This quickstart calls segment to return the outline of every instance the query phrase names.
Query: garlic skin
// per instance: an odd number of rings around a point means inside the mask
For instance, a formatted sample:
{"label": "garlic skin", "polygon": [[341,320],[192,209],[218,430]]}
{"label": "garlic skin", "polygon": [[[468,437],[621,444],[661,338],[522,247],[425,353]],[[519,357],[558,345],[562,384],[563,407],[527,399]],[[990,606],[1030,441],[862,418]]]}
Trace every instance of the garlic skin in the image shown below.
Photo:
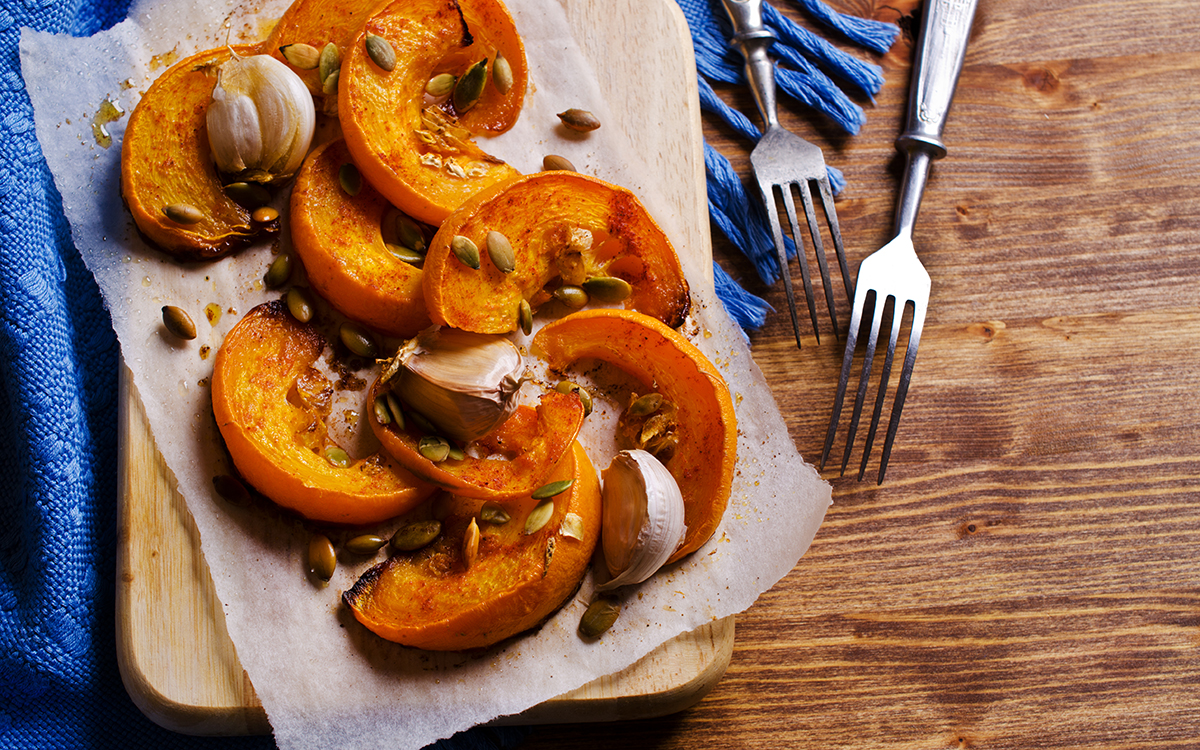
{"label": "garlic skin", "polygon": [[426,330],[402,346],[393,359],[384,368],[384,376],[407,404],[435,425],[445,437],[467,442],[484,436],[506,419],[516,407],[518,394],[526,368],[520,350],[508,339],[500,336],[435,327]]}
{"label": "garlic skin", "polygon": [[209,144],[219,172],[238,175],[244,180],[270,182],[288,179],[298,170],[311,145],[315,129],[315,109],[312,97],[303,81],[284,63],[268,55],[235,56],[220,66],[206,117]]}
{"label": "garlic skin", "polygon": [[663,464],[646,450],[623,450],[616,455],[608,468],[602,472],[602,547],[606,564],[613,578],[597,587],[597,591],[608,591],[620,586],[641,583],[649,578],[662,567],[683,541],[686,532],[684,503],[678,484]]}

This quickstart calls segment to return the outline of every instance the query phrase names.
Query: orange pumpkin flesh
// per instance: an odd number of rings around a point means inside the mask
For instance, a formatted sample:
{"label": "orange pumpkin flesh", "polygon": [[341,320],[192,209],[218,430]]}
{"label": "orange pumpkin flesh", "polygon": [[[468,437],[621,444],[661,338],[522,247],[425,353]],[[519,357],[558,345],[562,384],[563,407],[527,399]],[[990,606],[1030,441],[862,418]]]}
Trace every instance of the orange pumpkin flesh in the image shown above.
{"label": "orange pumpkin flesh", "polygon": [[[484,333],[504,333],[517,329],[519,302],[527,299],[534,308],[549,297],[546,288],[561,279],[577,284],[585,277],[608,275],[625,279],[634,291],[622,304],[658,319],[673,327],[682,323],[689,306],[688,286],[677,254],[664,232],[630,191],[595,178],[571,172],[549,171],[518,178],[475,195],[445,220],[431,242],[424,267],[424,290],[431,317],[438,324]],[[515,271],[505,274],[482,252],[481,269],[475,270],[460,262],[450,249],[455,236],[465,236],[483,250],[488,232],[496,231],[508,238],[516,257]],[[592,233],[592,245],[568,265],[571,232],[582,229]]]}
{"label": "orange pumpkin flesh", "polygon": [[[403,466],[421,479],[464,496],[502,501],[529,494],[547,482],[546,478],[570,448],[582,424],[584,408],[577,394],[543,393],[538,407],[520,406],[497,428],[473,444],[461,460],[449,459],[436,463],[423,456],[418,449],[420,438],[426,435],[411,417],[400,430],[395,421],[388,425],[380,424],[375,415],[371,414],[371,426],[385,450]],[[386,387],[376,381],[370,393],[373,399],[386,392]]]}
{"label": "orange pumpkin flesh", "polygon": [[676,405],[678,444],[665,465],[679,485],[684,501],[687,530],[683,545],[669,559],[675,561],[703,545],[718,527],[730,495],[737,448],[736,418],[728,389],[719,372],[698,349],[682,335],[658,321],[634,311],[603,309],[574,313],[544,326],[535,336],[532,346],[534,352],[546,358],[551,367],[560,371],[579,359],[593,358],[613,364],[641,381],[650,390],[655,390]]}
{"label": "orange pumpkin flesh", "polygon": [[[460,650],[486,647],[541,624],[575,592],[590,562],[599,536],[601,500],[596,472],[580,445],[575,442],[549,479],[574,479],[570,488],[554,498],[554,512],[547,524],[531,534],[525,534],[525,520],[538,501],[526,497],[507,506],[511,519],[502,526],[479,522],[480,538],[477,557],[469,567],[464,566],[463,537],[470,520],[478,514],[482,501],[452,497],[440,537],[427,548],[410,553],[399,553],[366,572],[351,589],[343,593],[343,600],[359,621],[378,636],[409,646],[432,650]],[[563,522],[569,513],[579,517],[573,533],[565,533]]]}
{"label": "orange pumpkin flesh", "polygon": [[[363,176],[397,207],[421,221],[436,226],[455,208],[476,191],[518,175],[514,168],[487,154],[470,140],[470,134],[484,130],[500,132],[513,125],[522,103],[528,74],[523,47],[508,11],[496,0],[476,0],[461,7],[453,0],[397,0],[370,18],[356,40],[345,50],[338,80],[338,112],[347,146]],[[453,111],[448,116],[454,138],[424,124],[425,86],[433,75],[452,66],[458,76],[465,72],[464,62],[493,57],[499,48],[514,70],[514,86],[502,97],[489,80],[480,102],[455,125]],[[387,39],[397,56],[394,70],[384,71],[372,62],[364,47],[367,32]],[[468,26],[475,19],[492,25],[485,29]]]}
{"label": "orange pumpkin flesh", "polygon": [[[123,140],[121,159],[121,195],[144,239],[164,251],[185,260],[203,260],[216,258],[247,246],[260,235],[277,231],[277,225],[254,225],[250,212],[226,195],[210,151],[205,120],[218,66],[230,58],[229,48],[219,48],[188,57],[168,69],[151,85],[131,115]],[[198,209],[202,218],[195,224],[175,223],[162,212],[165,206],[182,204]],[[240,46],[232,48],[239,56],[255,55],[256,47]]]}
{"label": "orange pumpkin flesh", "polygon": [[320,146],[306,158],[292,191],[290,216],[293,246],[305,269],[310,284],[338,310],[347,316],[387,334],[407,338],[429,325],[421,284],[422,270],[399,259],[386,248],[380,225],[392,206],[369,185],[364,184],[357,195],[350,197],[340,185],[339,170],[352,159],[341,140]]}
{"label": "orange pumpkin flesh", "polygon": [[326,458],[325,451],[331,444],[325,430],[332,385],[312,367],[326,344],[314,327],[297,322],[280,302],[269,302],[252,309],[227,335],[216,357],[211,385],[214,415],[235,465],[245,480],[277,504],[313,520],[346,524],[367,524],[389,519],[413,508],[434,492],[432,487],[415,479],[385,454],[377,453],[339,468]]}

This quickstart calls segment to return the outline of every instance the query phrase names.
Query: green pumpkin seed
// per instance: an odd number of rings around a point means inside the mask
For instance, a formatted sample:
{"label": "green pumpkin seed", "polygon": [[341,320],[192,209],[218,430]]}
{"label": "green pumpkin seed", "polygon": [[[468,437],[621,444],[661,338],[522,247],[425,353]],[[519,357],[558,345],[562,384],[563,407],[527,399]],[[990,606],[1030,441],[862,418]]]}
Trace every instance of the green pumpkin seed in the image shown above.
{"label": "green pumpkin seed", "polygon": [[345,542],[344,546],[346,550],[354,554],[361,555],[374,555],[387,543],[386,539],[374,534],[364,534],[355,537]]}
{"label": "green pumpkin seed", "polygon": [[310,539],[308,550],[308,565],[310,574],[319,579],[327,582],[331,579],[336,567],[336,552],[330,540],[324,534],[314,534]]}
{"label": "green pumpkin seed", "polygon": [[454,91],[457,79],[453,74],[446,73],[433,76],[426,85],[426,93],[432,97],[439,98],[449,95]]}
{"label": "green pumpkin seed", "polygon": [[351,460],[347,452],[343,449],[337,446],[330,446],[325,451],[326,460],[331,464],[340,468],[345,468],[350,465]]}
{"label": "green pumpkin seed", "polygon": [[343,323],[339,329],[339,338],[349,351],[354,354],[369,359],[375,358],[378,348],[373,337],[361,327],[352,323]]}
{"label": "green pumpkin seed", "polygon": [[589,300],[588,295],[582,287],[573,285],[564,285],[554,290],[553,296],[562,303],[567,306],[576,309],[586,306]]}
{"label": "green pumpkin seed", "polygon": [[263,206],[254,210],[251,215],[251,219],[255,224],[266,225],[274,223],[279,220],[279,212],[275,208],[268,206]]}
{"label": "green pumpkin seed", "polygon": [[480,268],[480,256],[478,247],[473,241],[466,237],[461,235],[457,235],[452,240],[450,244],[451,250],[458,260],[470,268],[477,270]]}
{"label": "green pumpkin seed", "polygon": [[515,270],[515,255],[510,242],[502,233],[495,231],[489,231],[486,236],[486,246],[489,257],[494,265],[503,273],[507,274]]}
{"label": "green pumpkin seed", "polygon": [[235,182],[226,185],[224,189],[227,195],[236,203],[247,209],[255,209],[268,203],[271,197],[269,191],[260,184],[247,182]]}
{"label": "green pumpkin seed", "polygon": [[310,70],[318,67],[320,60],[321,52],[311,45],[303,43],[293,43],[279,47],[280,53],[289,64],[300,70]]}
{"label": "green pumpkin seed", "polygon": [[462,551],[462,555],[464,566],[467,570],[473,565],[477,557],[480,538],[480,531],[476,521],[473,517],[464,535]]}
{"label": "green pumpkin seed", "polygon": [[386,247],[393,256],[406,263],[419,267],[423,265],[425,258],[423,254],[404,246],[390,243],[385,243]]}
{"label": "green pumpkin seed", "polygon": [[615,303],[623,301],[631,295],[632,291],[631,285],[621,278],[609,276],[596,276],[583,282],[582,287],[590,297],[605,303]]}
{"label": "green pumpkin seed", "polygon": [[250,492],[239,479],[231,475],[224,474],[213,477],[213,486],[218,495],[232,504],[238,506],[247,506],[251,500]]}
{"label": "green pumpkin seed", "polygon": [[574,479],[566,479],[545,484],[533,492],[530,496],[534,499],[542,500],[550,498],[562,493],[572,486]]}
{"label": "green pumpkin seed", "polygon": [[363,184],[361,174],[356,166],[352,163],[345,163],[339,168],[338,177],[339,183],[343,191],[348,195],[352,197],[357,196],[361,190]]}
{"label": "green pumpkin seed", "polygon": [[393,48],[388,40],[378,35],[367,32],[365,39],[365,48],[370,59],[380,68],[385,71],[390,72],[396,67],[396,56]]}
{"label": "green pumpkin seed", "polygon": [[542,165],[544,171],[564,171],[577,172],[574,164],[564,157],[552,154],[544,157]]}
{"label": "green pumpkin seed", "polygon": [[465,113],[475,106],[482,94],[487,78],[487,59],[485,58],[470,67],[464,75],[457,81],[453,93],[453,104],[456,111],[460,114]]}
{"label": "green pumpkin seed", "polygon": [[288,253],[282,253],[273,260],[264,276],[264,282],[268,288],[276,289],[282,287],[290,280],[293,269],[293,261],[292,256]]}
{"label": "green pumpkin seed", "polygon": [[401,214],[397,214],[395,219],[394,226],[399,243],[405,247],[422,254],[426,251],[426,244],[424,236],[417,224],[410,218]]}
{"label": "green pumpkin seed", "polygon": [[557,114],[565,127],[578,132],[587,132],[595,130],[600,127],[600,122],[591,112],[576,108],[572,108]]}
{"label": "green pumpkin seed", "polygon": [[328,96],[336,96],[338,89],[338,84],[340,76],[340,69],[338,70],[333,70],[329,75],[322,83],[322,93]]}
{"label": "green pumpkin seed", "polygon": [[392,420],[390,411],[388,407],[386,397],[382,395],[375,398],[373,404],[373,413],[377,422],[382,425],[386,425],[390,424]]}
{"label": "green pumpkin seed", "polygon": [[399,551],[413,551],[423,548],[435,540],[441,532],[442,524],[436,520],[428,520],[409,523],[399,528],[390,539],[391,547]]}
{"label": "green pumpkin seed", "polygon": [[556,385],[554,390],[560,393],[575,393],[579,398],[584,408],[584,417],[588,416],[592,412],[594,404],[591,394],[586,389],[579,385],[569,381],[561,381]]}
{"label": "green pumpkin seed", "polygon": [[389,392],[385,396],[387,407],[393,421],[397,430],[404,430],[405,426],[405,416],[398,398],[393,393]]}
{"label": "green pumpkin seed", "polygon": [[421,432],[428,434],[435,434],[437,429],[430,420],[419,412],[413,410],[407,414],[414,424]]}
{"label": "green pumpkin seed", "polygon": [[518,324],[523,334],[527,336],[532,333],[532,309],[530,304],[527,299],[522,298],[518,306]]}
{"label": "green pumpkin seed", "polygon": [[508,523],[511,519],[510,514],[501,506],[495,503],[489,502],[483,505],[480,511],[480,518],[483,522],[495,525],[502,525]]}
{"label": "green pumpkin seed", "polygon": [[660,409],[664,401],[664,397],[659,393],[650,393],[640,397],[631,403],[627,410],[628,415],[634,417],[644,417],[654,413]]}
{"label": "green pumpkin seed", "polygon": [[599,598],[592,602],[582,616],[579,627],[580,634],[587,638],[596,638],[608,630],[615,623],[620,611],[620,607],[614,600],[606,598]]}
{"label": "green pumpkin seed", "polygon": [[171,335],[184,340],[191,340],[196,338],[196,328],[190,316],[181,308],[174,306],[163,306],[161,311],[163,323]]}
{"label": "green pumpkin seed", "polygon": [[163,214],[170,220],[175,223],[183,225],[193,225],[200,222],[204,217],[198,208],[189,204],[180,203],[164,206],[162,210]]}
{"label": "green pumpkin seed", "polygon": [[307,323],[312,320],[314,313],[313,305],[306,292],[298,287],[294,287],[288,290],[285,299],[287,307],[291,315],[298,321],[302,323]]}
{"label": "green pumpkin seed", "polygon": [[447,460],[460,461],[465,458],[465,454],[462,449],[450,443],[447,456]]}
{"label": "green pumpkin seed", "polygon": [[512,88],[514,81],[514,76],[511,65],[507,59],[498,50],[492,66],[492,80],[498,92],[502,94],[507,94]]}
{"label": "green pumpkin seed", "polygon": [[427,459],[435,463],[439,463],[446,460],[449,456],[450,446],[447,440],[439,436],[432,435],[428,435],[421,438],[418,443],[418,452]]}
{"label": "green pumpkin seed", "polygon": [[524,534],[529,535],[535,533],[546,525],[550,520],[554,512],[554,500],[548,497],[538,504],[530,513],[526,521],[524,529]]}
{"label": "green pumpkin seed", "polygon": [[340,51],[335,43],[329,42],[322,49],[319,55],[318,62],[319,79],[324,87],[328,79],[340,69],[341,59]]}

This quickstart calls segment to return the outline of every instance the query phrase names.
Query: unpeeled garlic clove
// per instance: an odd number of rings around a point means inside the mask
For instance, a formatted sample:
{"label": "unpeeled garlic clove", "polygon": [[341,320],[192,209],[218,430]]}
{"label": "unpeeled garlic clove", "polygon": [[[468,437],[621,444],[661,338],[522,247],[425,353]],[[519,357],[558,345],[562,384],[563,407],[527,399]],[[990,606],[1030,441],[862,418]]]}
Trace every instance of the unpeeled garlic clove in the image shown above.
{"label": "unpeeled garlic clove", "polygon": [[311,144],[315,128],[315,109],[311,95],[303,81],[284,63],[268,55],[235,56],[220,66],[206,117],[209,145],[218,169],[225,173],[239,175],[254,181],[271,182],[288,178],[298,170]]}
{"label": "unpeeled garlic clove", "polygon": [[603,502],[601,542],[606,564],[612,579],[596,588],[601,591],[643,582],[661,568],[680,545],[686,532],[684,503],[678,484],[663,464],[651,454],[642,450],[620,451],[602,475],[602,496]]}
{"label": "unpeeled garlic clove", "polygon": [[401,347],[394,358],[384,366],[383,378],[390,381],[409,407],[428,419],[446,437],[462,441],[472,441],[487,434],[511,414],[517,404],[517,397],[525,370],[524,360],[518,348],[509,339],[498,336],[437,327],[427,329]]}

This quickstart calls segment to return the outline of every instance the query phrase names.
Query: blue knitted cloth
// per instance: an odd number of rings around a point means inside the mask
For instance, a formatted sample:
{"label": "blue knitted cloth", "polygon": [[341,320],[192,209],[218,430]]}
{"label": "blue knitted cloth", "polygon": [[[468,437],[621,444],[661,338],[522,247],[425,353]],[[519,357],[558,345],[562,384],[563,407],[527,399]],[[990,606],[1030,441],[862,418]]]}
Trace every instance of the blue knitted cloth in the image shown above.
{"label": "blue knitted cloth", "polygon": [[[134,706],[120,682],[115,653],[116,444],[118,344],[96,285],[73,244],[57,192],[34,133],[33,113],[20,71],[18,44],[21,27],[85,37],[124,18],[129,0],[6,0],[0,7],[0,281],[0,459],[5,487],[0,493],[0,748],[272,748],[271,737],[208,739],[176,735],[154,725]],[[878,88],[870,69],[770,11],[769,18],[781,40],[775,50],[788,64],[779,76],[782,89],[854,133],[862,115],[832,80],[869,95]],[[721,104],[706,81],[740,81],[741,60],[725,46],[729,32],[717,0],[680,0],[694,35],[704,106],[751,140],[758,134],[748,119]],[[727,162],[710,148],[706,156],[713,223],[753,260],[770,250],[769,234]],[[886,49],[895,34],[882,25],[836,16],[815,0],[804,0],[805,8],[829,30],[863,46]],[[735,319],[747,326],[760,325],[767,307],[717,268],[718,293]],[[512,747],[522,731],[476,729],[437,744],[445,750]],[[775,278],[767,263],[757,265],[765,283]]]}

